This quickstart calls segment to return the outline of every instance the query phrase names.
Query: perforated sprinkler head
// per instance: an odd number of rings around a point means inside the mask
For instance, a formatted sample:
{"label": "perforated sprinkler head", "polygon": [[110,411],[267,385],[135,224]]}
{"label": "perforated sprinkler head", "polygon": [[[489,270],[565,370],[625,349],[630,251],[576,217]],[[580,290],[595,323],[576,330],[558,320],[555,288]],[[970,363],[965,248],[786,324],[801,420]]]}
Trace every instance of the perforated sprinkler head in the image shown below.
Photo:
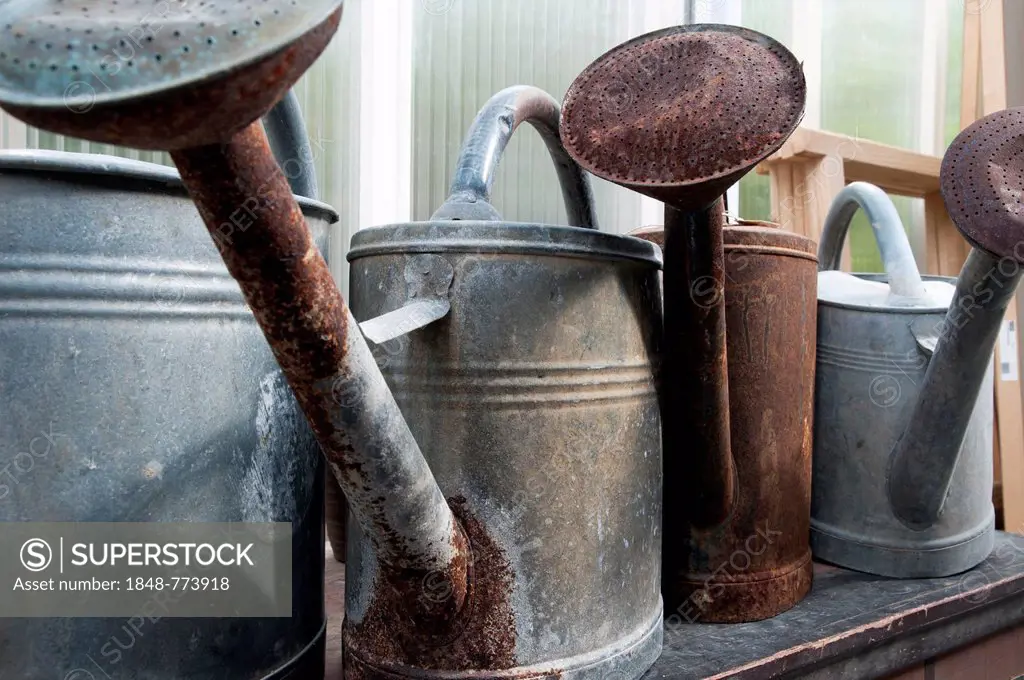
{"label": "perforated sprinkler head", "polygon": [[1013,108],[994,113],[975,122],[956,137],[944,155],[940,171],[941,190],[948,213],[955,225],[969,243],[998,258],[1011,258],[1018,263],[1024,263],[1024,153],[1024,108]]}
{"label": "perforated sprinkler head", "polygon": [[123,0],[115,4],[81,0],[11,0],[0,4],[0,105],[17,117],[40,128],[93,141],[156,150],[172,150],[221,142],[267,113],[319,56],[336,31],[341,13],[341,0],[254,0],[246,3],[227,0]]}
{"label": "perforated sprinkler head", "polygon": [[762,160],[779,148],[802,120],[807,87],[799,63],[785,47],[765,35],[737,26],[698,24],[670,28],[650,33],[615,47],[588,66],[571,85],[563,103],[561,134],[565,147],[581,166],[594,174],[684,210],[706,207]]}

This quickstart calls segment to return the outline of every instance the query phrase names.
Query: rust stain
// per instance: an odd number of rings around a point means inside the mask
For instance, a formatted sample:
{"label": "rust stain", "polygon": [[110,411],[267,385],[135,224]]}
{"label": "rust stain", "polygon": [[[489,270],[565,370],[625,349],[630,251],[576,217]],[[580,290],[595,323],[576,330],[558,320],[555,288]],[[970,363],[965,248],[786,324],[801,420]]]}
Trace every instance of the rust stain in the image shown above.
{"label": "rust stain", "polygon": [[[667,611],[688,620],[721,623],[761,620],[791,607],[808,593],[813,579],[809,545],[811,427],[813,411],[814,358],[813,339],[816,329],[816,270],[815,243],[771,225],[746,225],[723,230],[725,303],[729,441],[735,465],[737,487],[735,504],[724,523],[699,530],[691,524],[694,510],[678,497],[666,495],[664,587]],[[708,477],[693,461],[707,458],[706,450],[693,450],[692,433],[671,427],[694,394],[665,402],[665,439],[666,485],[699,488],[718,483],[718,477]],[[633,235],[658,243],[665,236],[657,227],[633,231]],[[691,357],[687,347],[673,341],[665,347],[670,356]]]}
{"label": "rust stain", "polygon": [[954,224],[972,246],[980,248],[997,258],[1006,258],[1015,263],[1024,262],[1024,204],[1021,199],[1024,194],[1024,108],[1011,108],[991,114],[975,122],[956,137],[943,156],[940,175],[940,187],[944,203]]}
{"label": "rust stain", "polygon": [[251,125],[226,143],[171,153],[230,273],[239,283],[278,360],[295,390],[331,378],[344,362],[347,332],[347,308],[330,274],[326,263],[316,248],[302,214],[259,126]]}
{"label": "rust stain", "polygon": [[312,238],[288,184],[271,151],[262,128],[257,122],[234,136],[228,143],[172,152],[172,156],[226,266],[239,285],[297,399],[307,417],[328,462],[343,485],[363,484],[360,466],[353,458],[351,445],[334,417],[335,395],[323,393],[322,385],[338,378],[338,369],[347,370],[348,308]]}
{"label": "rust stain", "polygon": [[695,30],[688,26],[652,33],[614,48],[589,66],[571,85],[563,106],[562,139],[569,153],[585,168],[607,180],[628,185],[678,208],[689,202],[706,206],[757,163],[782,144],[802,118],[807,87],[796,58],[762,35],[745,29]]}
{"label": "rust stain", "polygon": [[384,671],[383,667],[400,665],[429,670],[472,670],[481,672],[515,668],[516,629],[511,603],[514,574],[502,548],[492,539],[481,522],[474,517],[464,497],[454,497],[447,500],[470,545],[469,550],[457,551],[471,556],[465,566],[469,586],[461,607],[451,607],[452,598],[446,582],[439,587],[432,574],[380,570],[371,601],[361,622],[355,626],[346,619],[344,632],[346,679],[366,680],[396,677]]}

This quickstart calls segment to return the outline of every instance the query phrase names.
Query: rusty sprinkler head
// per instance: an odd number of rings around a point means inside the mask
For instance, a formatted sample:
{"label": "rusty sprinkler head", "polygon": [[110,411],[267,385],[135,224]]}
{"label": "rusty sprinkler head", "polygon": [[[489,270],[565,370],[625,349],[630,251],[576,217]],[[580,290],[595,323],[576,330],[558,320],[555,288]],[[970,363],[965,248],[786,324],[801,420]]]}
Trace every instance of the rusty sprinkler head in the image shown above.
{"label": "rusty sprinkler head", "polygon": [[1019,264],[1024,263],[1024,119],[1024,108],[1013,108],[994,113],[975,122],[956,137],[943,157],[940,176],[942,196],[949,215],[957,228],[972,246],[988,253],[997,259],[1008,258]]}
{"label": "rusty sprinkler head", "polygon": [[124,0],[115,6],[88,0],[9,0],[0,4],[0,105],[18,118],[43,129],[98,142],[158,150],[174,150],[224,141],[267,113],[318,57],[337,30],[342,0],[265,0],[259,4],[214,0],[200,3],[187,0]]}
{"label": "rusty sprinkler head", "polygon": [[669,28],[643,35],[610,50],[587,67],[572,84],[564,100],[560,131],[564,146],[583,168],[598,176],[654,198],[682,210],[696,210],[709,206],[730,186],[782,145],[802,119],[807,90],[800,63],[784,46],[765,35],[738,26],[697,24]]}
{"label": "rusty sprinkler head", "polygon": [[[718,203],[726,190],[783,144],[802,119],[807,89],[799,62],[783,45],[760,33],[736,26],[699,24],[673,27],[643,35],[610,50],[587,67],[570,86],[563,105],[560,133],[565,149],[586,171],[666,203],[663,245],[664,333],[673,350],[665,353],[662,374],[664,410],[674,415],[663,427],[664,450],[683,452],[688,470],[683,504],[691,526],[709,529],[727,521],[736,506],[738,475],[731,449],[727,364],[724,243],[725,209]],[[668,565],[670,575],[679,565]]]}

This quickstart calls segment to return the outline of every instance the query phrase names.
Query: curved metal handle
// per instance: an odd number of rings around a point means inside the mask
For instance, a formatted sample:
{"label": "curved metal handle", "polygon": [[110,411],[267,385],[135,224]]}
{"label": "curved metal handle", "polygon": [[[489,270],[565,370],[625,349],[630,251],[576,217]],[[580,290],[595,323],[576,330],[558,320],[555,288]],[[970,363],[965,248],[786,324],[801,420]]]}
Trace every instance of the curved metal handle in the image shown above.
{"label": "curved metal handle", "polygon": [[291,89],[287,94],[262,120],[271,148],[278,163],[285,175],[294,194],[315,200],[319,198],[313,155],[307,131],[297,97]]}
{"label": "curved metal handle", "polygon": [[901,220],[889,196],[877,186],[864,182],[854,182],[844,188],[833,201],[825,221],[818,251],[819,271],[834,270],[839,268],[843,245],[851,222],[858,209],[862,209],[869,219],[881,256],[885,271],[888,275],[891,295],[917,299],[925,294],[924,286]]}
{"label": "curved metal handle", "polygon": [[565,150],[559,135],[560,105],[552,96],[538,88],[530,86],[511,86],[492,96],[476,116],[460,154],[447,200],[432,216],[432,220],[472,219],[499,220],[500,216],[490,204],[490,197],[496,171],[508,142],[516,128],[524,121],[529,122],[541,136],[555,165],[563,195],[569,224],[573,226],[598,229],[589,178]]}

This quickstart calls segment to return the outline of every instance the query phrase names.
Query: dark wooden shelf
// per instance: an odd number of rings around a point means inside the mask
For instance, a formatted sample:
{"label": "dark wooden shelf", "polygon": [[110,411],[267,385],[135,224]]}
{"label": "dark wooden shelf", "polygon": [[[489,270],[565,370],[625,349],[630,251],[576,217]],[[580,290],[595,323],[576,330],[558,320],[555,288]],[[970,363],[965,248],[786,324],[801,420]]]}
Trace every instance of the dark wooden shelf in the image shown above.
{"label": "dark wooden shelf", "polygon": [[[814,588],[808,597],[793,609],[767,621],[747,624],[721,625],[693,623],[666,627],[664,653],[643,680],[810,678],[879,678],[909,668],[1024,623],[1024,537],[999,533],[994,553],[985,563],[965,574],[940,579],[890,580],[816,563]],[[331,617],[328,641],[328,680],[341,679],[340,630],[344,568],[332,558],[328,547],[328,610]]]}

